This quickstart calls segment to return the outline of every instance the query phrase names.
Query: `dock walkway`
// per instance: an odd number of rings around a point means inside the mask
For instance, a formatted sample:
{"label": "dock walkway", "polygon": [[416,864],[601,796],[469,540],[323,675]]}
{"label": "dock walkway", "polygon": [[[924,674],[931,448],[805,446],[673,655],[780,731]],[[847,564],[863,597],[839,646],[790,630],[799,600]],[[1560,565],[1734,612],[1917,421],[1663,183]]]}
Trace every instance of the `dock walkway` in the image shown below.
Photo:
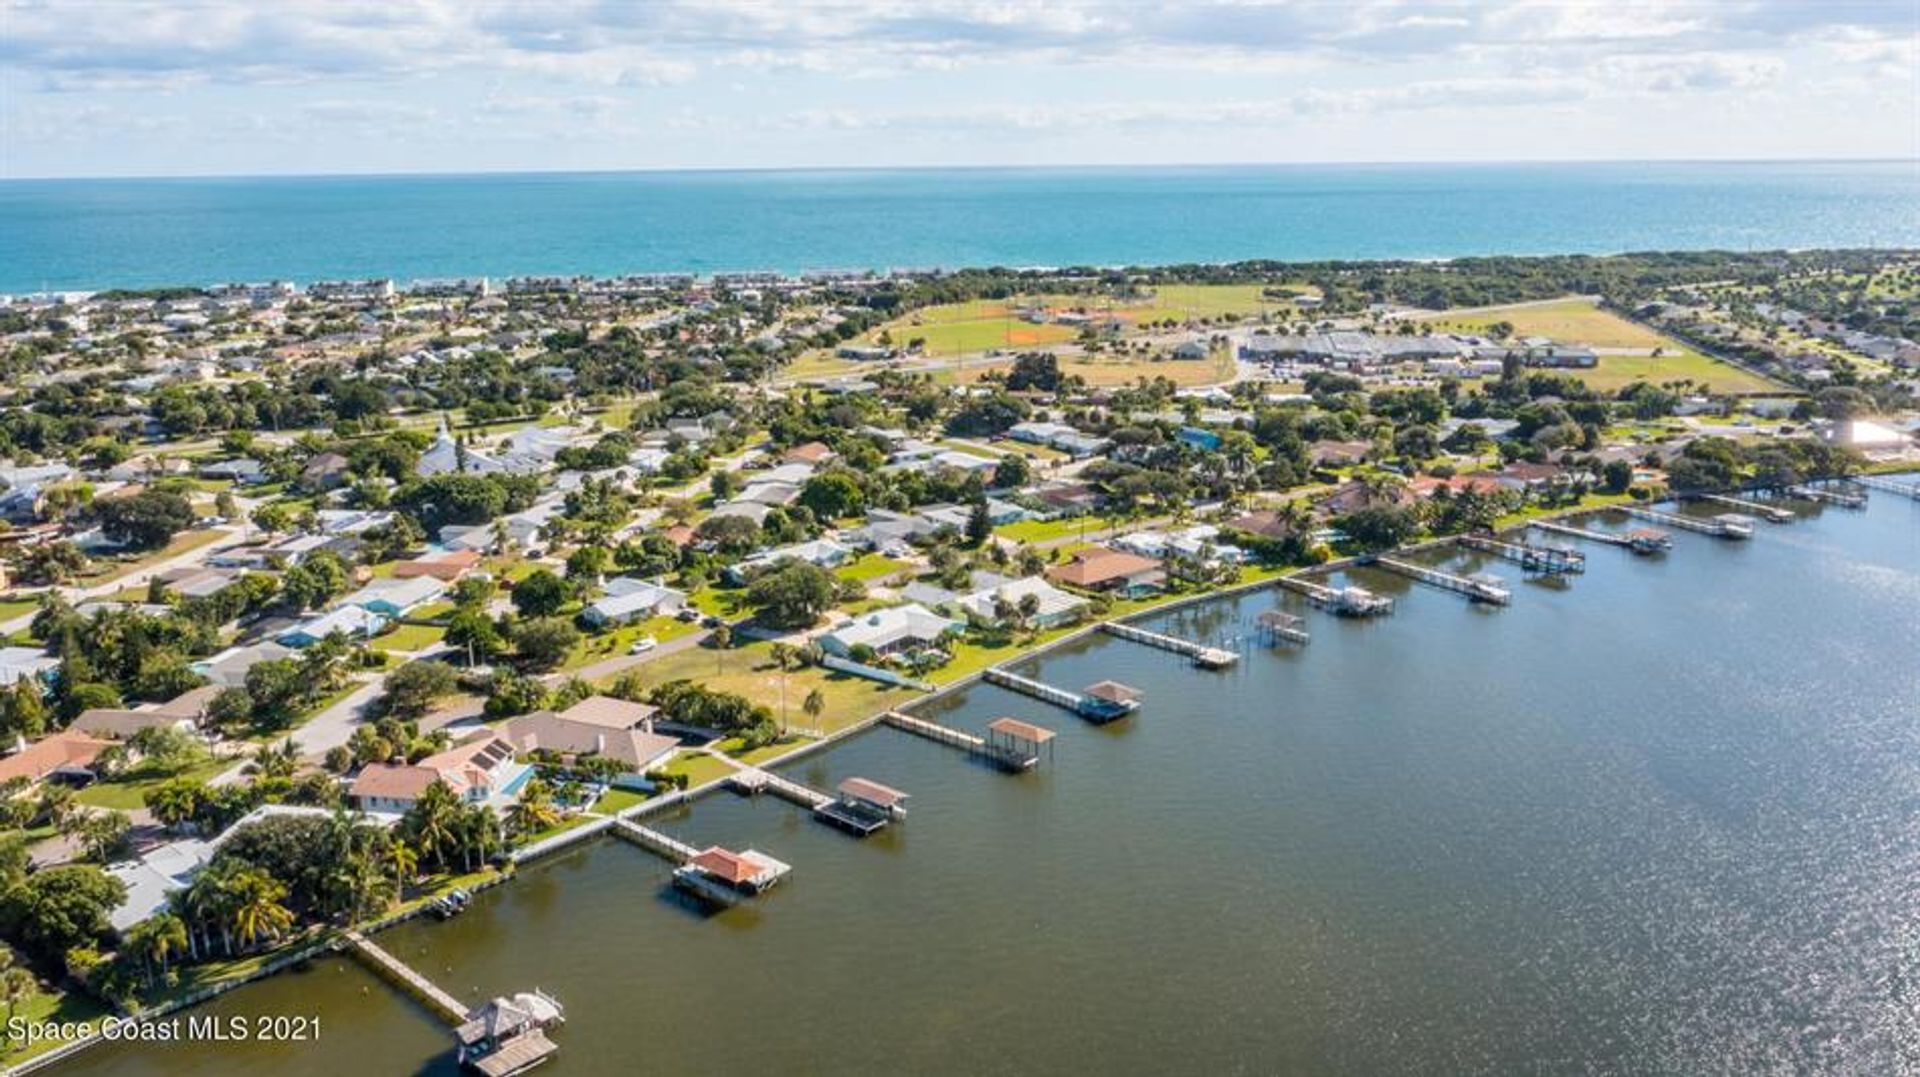
{"label": "dock walkway", "polygon": [[1512,594],[1496,576],[1460,576],[1429,567],[1379,556],[1373,563],[1378,567],[1439,588],[1463,595],[1476,602],[1502,606],[1509,604]]}
{"label": "dock walkway", "polygon": [[1905,483],[1883,476],[1856,476],[1852,481],[1869,489],[1901,495],[1920,502],[1920,483]]}
{"label": "dock walkway", "polygon": [[728,776],[728,784],[742,793],[753,794],[768,792],[808,809],[816,811],[835,802],[835,798],[827,794],[769,771],[754,767],[746,767]]}
{"label": "dock walkway", "polygon": [[1465,548],[1489,554],[1519,565],[1526,571],[1551,575],[1584,573],[1585,557],[1578,551],[1556,546],[1537,546],[1521,541],[1508,541],[1485,535],[1461,535],[1457,541]]}
{"label": "dock walkway", "polygon": [[1597,531],[1557,521],[1547,520],[1537,520],[1530,523],[1530,527],[1551,533],[1620,547],[1642,555],[1660,552],[1670,549],[1672,545],[1670,536],[1655,529],[1644,528],[1622,533]]}
{"label": "dock walkway", "polygon": [[616,819],[611,832],[659,856],[683,864],[696,857],[700,851],[690,845],[663,833],[625,819]]}
{"label": "dock walkway", "polygon": [[452,1025],[458,1026],[467,1020],[471,1011],[465,1004],[384,949],[356,929],[345,931],[343,936],[346,946],[376,971],[397,984],[424,1003]]}
{"label": "dock walkway", "polygon": [[1394,601],[1391,597],[1378,595],[1357,586],[1334,588],[1313,582],[1298,576],[1282,576],[1275,582],[1282,588],[1305,596],[1315,607],[1339,616],[1363,617],[1393,613]]}
{"label": "dock walkway", "polygon": [[1001,745],[992,744],[983,737],[895,710],[889,710],[881,716],[882,723],[912,734],[960,749],[971,755],[981,757],[1009,771],[1021,771],[1031,769],[1039,762],[1037,753],[1020,753]]}
{"label": "dock walkway", "polygon": [[1638,518],[1680,529],[1727,539],[1740,540],[1751,538],[1753,529],[1747,517],[1729,514],[1704,519],[1697,517],[1668,513],[1636,505],[1625,506],[1625,511]]}
{"label": "dock walkway", "polygon": [[1726,495],[1709,493],[1697,495],[1700,499],[1735,508],[1773,523],[1787,523],[1797,519],[1796,514],[1786,509]]}
{"label": "dock walkway", "polygon": [[1867,507],[1868,498],[1865,494],[1843,489],[1835,489],[1807,484],[1797,484],[1786,488],[1785,492],[1792,496],[1822,504],[1831,505],[1848,509],[1863,509]]}
{"label": "dock walkway", "polygon": [[1197,667],[1213,669],[1224,668],[1238,662],[1239,655],[1231,650],[1206,646],[1197,642],[1114,621],[1106,621],[1099,628],[1109,634],[1189,657]]}
{"label": "dock walkway", "polygon": [[982,677],[986,682],[1059,706],[1093,722],[1104,723],[1126,716],[1137,709],[1137,702],[1107,700],[1089,694],[1077,693],[996,667],[984,670]]}

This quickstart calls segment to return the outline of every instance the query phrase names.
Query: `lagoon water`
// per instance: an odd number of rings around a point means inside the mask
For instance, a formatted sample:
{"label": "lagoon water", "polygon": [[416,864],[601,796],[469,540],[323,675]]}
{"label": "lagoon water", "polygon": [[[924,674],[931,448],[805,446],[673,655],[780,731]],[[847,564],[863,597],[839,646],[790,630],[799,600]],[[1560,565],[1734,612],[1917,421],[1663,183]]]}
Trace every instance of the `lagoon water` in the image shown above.
{"label": "lagoon water", "polygon": [[1920,162],[1623,163],[865,170],[0,181],[0,292],[201,284],[239,280],[446,276],[992,265],[1142,264],[1246,259],[1431,258],[1484,254],[1606,253],[1633,250],[1920,246]]}
{"label": "lagoon water", "polygon": [[[1200,673],[1170,654],[1098,637],[1030,663],[1046,679],[1075,688],[1111,676],[1146,690],[1137,716],[1104,728],[987,686],[936,705],[941,719],[972,728],[1001,713],[1059,730],[1055,762],[1018,778],[976,766],[948,748],[882,728],[795,764],[792,776],[823,786],[857,773],[912,792],[912,818],[864,843],[818,824],[784,801],[716,795],[659,824],[694,841],[759,847],[795,865],[792,880],[758,904],[704,917],[668,895],[666,864],[620,841],[601,840],[532,867],[452,922],[405,924],[380,940],[463,997],[545,987],[569,1007],[552,1077],[658,1071],[877,1074],[1618,1072],[1909,1072],[1920,1064],[1920,507],[1880,494],[1865,513],[1829,509],[1739,544],[1683,533],[1663,560],[1593,546],[1587,572],[1564,587],[1520,582],[1515,566],[1486,565],[1515,582],[1515,604],[1499,611],[1361,569],[1365,584],[1399,597],[1397,615],[1372,623],[1340,622],[1265,591],[1148,621],[1248,652],[1235,672]],[[119,1076],[453,1072],[444,1031],[426,1014],[347,961],[330,961],[225,996],[215,1012],[318,1014],[326,1026],[321,1047],[112,1047],[85,1055],[62,1072]],[[1302,650],[1269,650],[1249,640],[1254,617],[1278,602],[1307,614],[1314,640]]]}

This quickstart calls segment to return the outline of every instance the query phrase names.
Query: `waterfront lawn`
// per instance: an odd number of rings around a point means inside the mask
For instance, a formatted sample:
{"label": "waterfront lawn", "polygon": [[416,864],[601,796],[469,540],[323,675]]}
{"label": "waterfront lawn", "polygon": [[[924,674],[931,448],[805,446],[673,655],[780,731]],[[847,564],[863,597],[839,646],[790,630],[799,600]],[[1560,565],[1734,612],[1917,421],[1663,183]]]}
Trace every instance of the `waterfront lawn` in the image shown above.
{"label": "waterfront lawn", "polygon": [[1628,493],[1615,494],[1589,493],[1574,504],[1531,504],[1517,511],[1503,515],[1494,522],[1496,530],[1511,528],[1533,520],[1561,516],[1571,513],[1619,506],[1634,503],[1635,499]]}
{"label": "waterfront lawn", "polygon": [[803,745],[811,742],[812,738],[799,734],[788,734],[769,744],[750,749],[746,748],[743,739],[733,736],[717,742],[715,746],[729,756],[745,764],[757,766],[774,760]]}
{"label": "waterfront lawn", "polygon": [[663,768],[667,774],[686,776],[691,789],[725,777],[736,770],[725,762],[702,752],[684,752]]}
{"label": "waterfront lawn", "polygon": [[650,799],[649,795],[636,790],[620,788],[611,788],[594,803],[590,810],[601,815],[612,815]]}
{"label": "waterfront lawn", "polygon": [[[831,733],[879,711],[904,704],[919,693],[811,666],[781,673],[771,657],[771,642],[755,641],[724,651],[699,646],[664,656],[635,667],[648,686],[685,678],[714,690],[735,693],[770,708],[781,721],[784,678],[785,723],[820,727]],[[801,706],[809,693],[818,689],[826,705],[818,722],[806,716]]]}
{"label": "waterfront lawn", "polygon": [[[23,1022],[95,1023],[112,1012],[106,1005],[81,991],[48,990],[36,981],[34,991],[9,1008],[12,1017]],[[64,1041],[57,1039],[44,1039],[27,1048],[9,1040],[0,1049],[0,1065],[11,1067],[61,1046]]]}
{"label": "waterfront lawn", "polygon": [[27,597],[11,597],[0,600],[0,621],[9,621],[37,613],[40,607],[41,599],[38,595]]}

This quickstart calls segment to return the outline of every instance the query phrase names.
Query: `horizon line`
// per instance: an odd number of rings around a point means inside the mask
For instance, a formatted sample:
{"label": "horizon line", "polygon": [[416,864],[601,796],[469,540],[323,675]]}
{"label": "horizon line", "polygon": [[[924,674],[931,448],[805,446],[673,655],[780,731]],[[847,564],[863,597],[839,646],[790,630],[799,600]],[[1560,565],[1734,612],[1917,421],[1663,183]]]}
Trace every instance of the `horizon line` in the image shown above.
{"label": "horizon line", "polygon": [[1558,165],[1668,165],[1691,164],[1734,165],[1799,164],[1912,164],[1920,168],[1920,156],[1820,157],[1593,157],[1478,159],[1336,159],[1281,161],[1099,162],[1038,164],[993,163],[889,165],[709,165],[563,169],[489,168],[458,170],[369,169],[328,172],[205,172],[94,174],[0,175],[0,183],[105,181],[410,178],[722,174],[867,173],[985,171],[1015,172],[1152,170],[1157,169],[1237,169],[1447,167],[1465,168]]}

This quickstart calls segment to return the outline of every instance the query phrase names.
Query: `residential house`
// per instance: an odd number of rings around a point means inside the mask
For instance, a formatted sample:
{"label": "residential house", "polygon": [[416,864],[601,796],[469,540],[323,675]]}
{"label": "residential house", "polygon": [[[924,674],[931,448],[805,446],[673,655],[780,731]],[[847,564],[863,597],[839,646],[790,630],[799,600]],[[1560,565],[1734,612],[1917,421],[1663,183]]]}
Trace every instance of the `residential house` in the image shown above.
{"label": "residential house", "polygon": [[871,611],[817,637],[817,642],[828,653],[847,658],[862,648],[883,655],[938,645],[965,628],[961,621],[942,616],[917,603]]}
{"label": "residential house", "polygon": [[435,781],[445,783],[460,799],[473,803],[499,802],[511,798],[532,768],[516,762],[514,748],[508,739],[489,731],[482,731],[460,744],[411,764],[369,764],[363,767],[348,792],[356,807],[364,811],[395,814],[406,812]]}
{"label": "residential house", "polygon": [[12,780],[23,778],[30,782],[49,780],[79,784],[89,784],[95,776],[92,768],[99,754],[115,742],[75,729],[69,729],[47,736],[0,759],[0,786]]}
{"label": "residential house", "polygon": [[640,774],[665,763],[679,746],[678,739],[653,732],[657,708],[603,696],[591,696],[562,712],[543,710],[509,719],[498,731],[521,753],[542,750],[573,756],[597,755],[621,762]]}
{"label": "residential house", "polygon": [[655,616],[672,614],[686,606],[688,597],[685,593],[665,586],[661,581],[647,581],[629,577],[617,577],[605,582],[603,596],[587,606],[580,615],[583,621],[595,628],[632,623]]}
{"label": "residential house", "polygon": [[424,577],[432,578],[446,584],[454,583],[481,565],[484,559],[480,552],[473,550],[451,550],[431,552],[413,560],[396,563],[393,569],[393,578],[403,580]]}
{"label": "residential house", "polygon": [[356,607],[390,620],[399,618],[414,609],[438,600],[446,591],[446,585],[433,576],[414,576],[409,578],[378,579],[343,598],[339,604],[343,607]]}
{"label": "residential house", "polygon": [[0,647],[0,687],[10,687],[23,679],[32,678],[46,681],[60,665],[59,659],[38,648],[18,646]]}
{"label": "residential house", "polygon": [[380,631],[388,622],[387,618],[373,611],[356,606],[341,606],[294,626],[275,637],[275,642],[296,649],[311,646],[337,632],[351,639],[362,640],[369,639]]}
{"label": "residential house", "polygon": [[283,659],[293,655],[292,649],[273,642],[264,642],[251,646],[232,648],[194,665],[193,669],[219,688],[245,686],[247,671],[260,662]]}
{"label": "residential house", "polygon": [[1048,569],[1048,576],[1056,583],[1085,590],[1113,592],[1132,597],[1152,593],[1165,585],[1166,575],[1162,561],[1119,550],[1096,547],[1078,552],[1069,562]]}
{"label": "residential house", "polygon": [[759,552],[727,568],[726,573],[729,580],[737,584],[745,582],[758,571],[772,567],[784,561],[794,560],[829,569],[845,564],[856,556],[856,551],[837,542],[827,539],[818,539]]}
{"label": "residential house", "polygon": [[345,485],[350,477],[349,459],[340,453],[328,451],[319,453],[310,458],[300,474],[299,483],[304,488],[315,491],[327,491]]}
{"label": "residential house", "polygon": [[1077,621],[1087,614],[1091,604],[1085,598],[1057,588],[1041,577],[1031,577],[1002,582],[959,598],[957,603],[971,618],[984,623],[998,623],[1002,607],[1017,609],[1030,597],[1038,604],[1036,610],[1026,621],[1035,628],[1051,628]]}

